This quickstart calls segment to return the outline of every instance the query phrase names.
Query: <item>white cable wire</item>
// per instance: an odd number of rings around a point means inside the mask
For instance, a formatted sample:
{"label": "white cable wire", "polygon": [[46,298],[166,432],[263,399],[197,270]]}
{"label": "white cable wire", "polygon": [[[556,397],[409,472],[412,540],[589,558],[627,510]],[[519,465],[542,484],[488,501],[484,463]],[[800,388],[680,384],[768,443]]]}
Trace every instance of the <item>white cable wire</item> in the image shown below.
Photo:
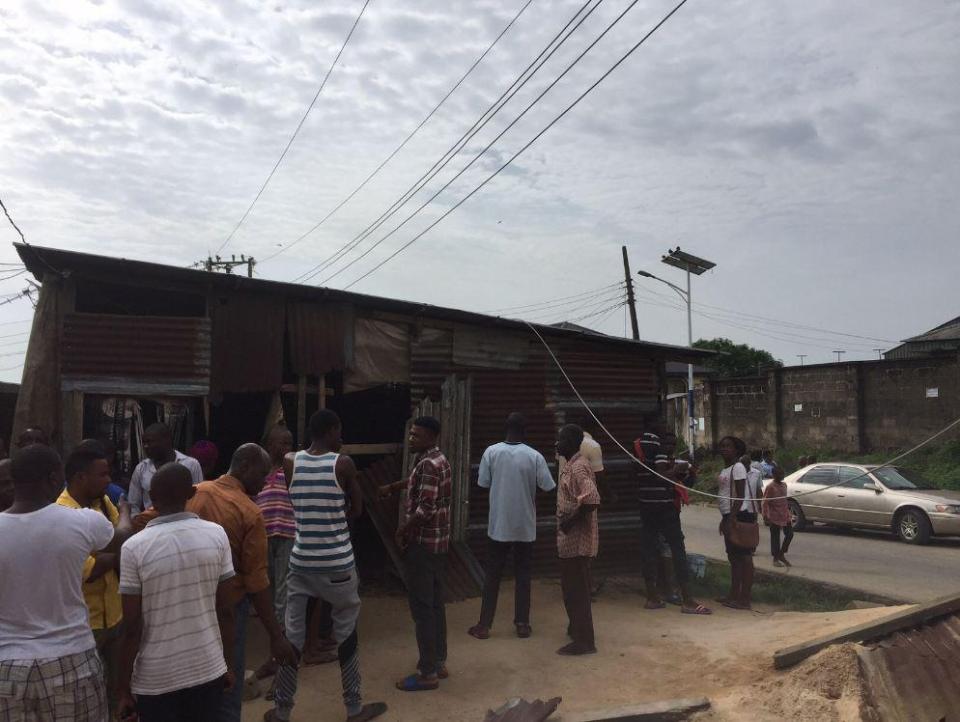
{"label": "white cable wire", "polygon": [[[524,322],[537,337],[543,345],[572,390],[582,405],[598,425],[617,446],[632,460],[656,476],[676,486],[705,497],[738,501],[742,497],[723,496],[688,487],[659,473],[639,459],[618,440],[607,428],[586,402],[547,342],[535,327],[530,322]],[[872,465],[872,469],[854,477],[810,491],[781,497],[767,497],[767,500],[791,499],[816,493],[832,488],[844,485],[859,478],[870,475],[872,471],[892,465],[938,438],[960,424],[960,417],[936,433],[907,451],[882,464]],[[742,501],[762,502],[764,497],[754,498],[744,497]]]}

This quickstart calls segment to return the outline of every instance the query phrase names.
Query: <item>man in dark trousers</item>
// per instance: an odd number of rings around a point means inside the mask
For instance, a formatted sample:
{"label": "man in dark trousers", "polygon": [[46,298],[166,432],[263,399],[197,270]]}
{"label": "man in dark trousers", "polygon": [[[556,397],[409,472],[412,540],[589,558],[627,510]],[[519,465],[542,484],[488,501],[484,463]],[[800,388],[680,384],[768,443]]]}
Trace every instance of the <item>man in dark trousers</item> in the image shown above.
{"label": "man in dark trousers", "polygon": [[563,597],[569,620],[568,632],[573,641],[556,651],[562,655],[581,655],[596,653],[591,604],[591,564],[598,552],[598,512],[600,501],[594,474],[589,462],[579,451],[584,437],[582,429],[574,424],[560,428],[557,445],[558,452],[568,460],[560,474],[557,495],[557,539]]}
{"label": "man in dark trousers", "polygon": [[520,413],[511,413],[506,422],[506,440],[488,447],[481,457],[478,485],[489,490],[488,550],[480,621],[467,632],[476,639],[488,639],[495,615],[501,580],[508,555],[513,554],[515,585],[515,608],[514,623],[518,638],[531,637],[532,629],[530,623],[531,565],[534,543],[536,539],[536,490],[552,491],[556,486],[543,456],[525,443],[525,419]]}
{"label": "man in dark trousers", "polygon": [[[413,421],[408,442],[411,450],[417,454],[415,467],[405,483],[406,493],[405,520],[398,529],[396,539],[398,545],[403,551],[410,608],[415,625],[419,654],[418,672],[402,679],[395,685],[402,691],[424,691],[438,689],[440,679],[447,677],[445,664],[447,655],[446,624],[443,585],[450,539],[450,509],[452,493],[450,464],[437,445],[440,433],[440,421],[426,415]],[[383,488],[381,493],[398,490],[402,481]]]}

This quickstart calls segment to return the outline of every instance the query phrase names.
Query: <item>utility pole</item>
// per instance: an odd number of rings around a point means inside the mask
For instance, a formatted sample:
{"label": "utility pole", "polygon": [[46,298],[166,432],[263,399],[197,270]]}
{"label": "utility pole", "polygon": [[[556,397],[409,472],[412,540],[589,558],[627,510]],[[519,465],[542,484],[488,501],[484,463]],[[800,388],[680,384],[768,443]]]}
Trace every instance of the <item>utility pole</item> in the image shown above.
{"label": "utility pole", "polygon": [[247,266],[247,278],[253,278],[253,270],[256,265],[255,259],[241,254],[239,259],[233,254],[229,260],[223,259],[218,255],[213,257],[208,256],[206,260],[198,262],[195,266],[199,267],[208,272],[221,271],[227,274],[233,274],[233,267],[243,266]]}
{"label": "utility pole", "polygon": [[847,352],[844,350],[834,350],[833,353],[837,354],[837,363],[841,363],[841,356]]}
{"label": "utility pole", "polygon": [[804,360],[807,356],[807,354],[797,354],[797,356],[800,360],[800,363],[801,367],[804,366]]}
{"label": "utility pole", "polygon": [[639,340],[639,331],[633,283],[629,265],[627,247],[624,245],[622,249],[623,260],[627,295],[627,302],[630,314],[632,330],[632,336],[634,340]]}
{"label": "utility pole", "polygon": [[[692,300],[691,275],[699,276],[717,265],[713,262],[697,257],[682,251],[679,246],[671,250],[661,258],[662,262],[686,272],[687,283],[686,290],[670,282],[660,278],[646,271],[638,271],[639,276],[659,281],[674,290],[687,304],[688,335],[689,346],[693,348],[692,315]],[[691,461],[694,457],[696,429],[697,424],[694,408],[694,377],[693,364],[688,362],[687,399],[688,419],[689,423],[687,440]],[[624,256],[626,262],[626,251],[624,247]]]}

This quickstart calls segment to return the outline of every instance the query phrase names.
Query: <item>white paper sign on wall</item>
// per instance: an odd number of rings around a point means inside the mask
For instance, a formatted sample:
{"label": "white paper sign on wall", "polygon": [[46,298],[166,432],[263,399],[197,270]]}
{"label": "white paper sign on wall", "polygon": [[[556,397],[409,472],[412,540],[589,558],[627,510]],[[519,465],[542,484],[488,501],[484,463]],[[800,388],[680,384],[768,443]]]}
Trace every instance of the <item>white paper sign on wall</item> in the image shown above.
{"label": "white paper sign on wall", "polygon": [[933,388],[926,388],[926,398],[939,398],[939,390],[938,386]]}

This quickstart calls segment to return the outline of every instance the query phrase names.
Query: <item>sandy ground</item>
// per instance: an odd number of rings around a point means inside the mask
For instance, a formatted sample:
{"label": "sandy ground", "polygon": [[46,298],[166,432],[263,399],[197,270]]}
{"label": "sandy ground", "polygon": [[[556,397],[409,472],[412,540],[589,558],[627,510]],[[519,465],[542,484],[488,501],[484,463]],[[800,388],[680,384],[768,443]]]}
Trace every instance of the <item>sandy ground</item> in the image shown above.
{"label": "sandy ground", "polygon": [[[708,720],[800,719],[779,702],[782,693],[795,699],[806,683],[772,669],[772,652],[788,645],[889,614],[890,608],[811,614],[787,613],[761,608],[759,613],[738,612],[720,607],[712,617],[682,616],[677,608],[643,611],[638,589],[625,586],[607,588],[593,607],[599,654],[577,658],[558,657],[554,651],[565,643],[566,622],[557,581],[535,581],[533,596],[533,638],[518,640],[512,631],[512,585],[503,584],[498,622],[489,641],[476,641],[465,632],[479,617],[479,599],[448,606],[450,677],[437,692],[402,693],[392,687],[397,678],[414,670],[416,650],[412,624],[403,597],[366,597],[361,615],[361,659],[365,701],[386,701],[390,709],[382,720],[409,722],[480,722],[486,711],[513,697],[538,698],[563,697],[563,703],[551,720],[571,719],[572,713],[673,698],[706,696],[718,702]],[[328,722],[345,719],[337,663],[302,669],[293,720]],[[830,704],[818,706],[812,697],[802,708],[817,711],[816,720],[848,719],[847,712],[831,713],[844,699],[816,691],[818,677],[814,676],[811,695],[827,698]],[[251,620],[247,667],[256,668],[265,656],[265,638],[257,620]],[[259,698],[244,705],[243,722],[259,721],[270,704]]]}

